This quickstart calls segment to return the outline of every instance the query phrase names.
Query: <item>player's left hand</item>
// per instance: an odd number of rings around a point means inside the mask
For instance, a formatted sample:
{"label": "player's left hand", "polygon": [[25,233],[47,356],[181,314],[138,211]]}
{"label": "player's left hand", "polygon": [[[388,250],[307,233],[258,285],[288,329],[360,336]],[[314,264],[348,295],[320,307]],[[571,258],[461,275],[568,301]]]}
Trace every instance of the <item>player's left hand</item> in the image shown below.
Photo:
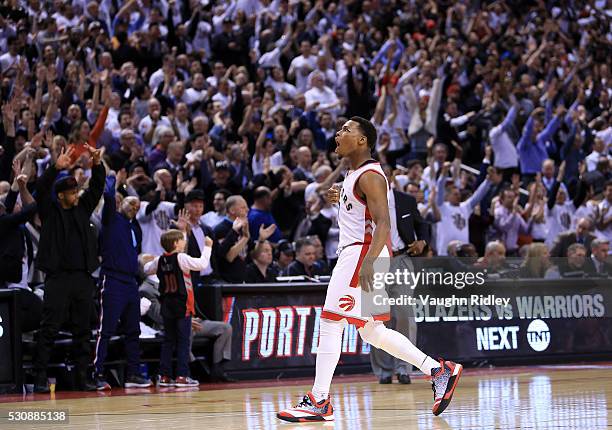
{"label": "player's left hand", "polygon": [[361,287],[363,291],[368,292],[373,291],[374,266],[373,268],[374,260],[366,257],[363,261],[359,274],[359,282]]}
{"label": "player's left hand", "polygon": [[408,245],[408,252],[410,255],[417,256],[422,254],[426,244],[427,243],[423,240],[418,240]]}

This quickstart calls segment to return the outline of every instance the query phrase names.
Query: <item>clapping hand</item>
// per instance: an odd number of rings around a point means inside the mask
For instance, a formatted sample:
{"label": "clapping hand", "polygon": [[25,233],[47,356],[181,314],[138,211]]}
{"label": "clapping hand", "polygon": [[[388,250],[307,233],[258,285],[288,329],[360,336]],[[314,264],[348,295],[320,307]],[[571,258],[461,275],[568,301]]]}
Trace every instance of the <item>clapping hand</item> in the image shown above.
{"label": "clapping hand", "polygon": [[408,253],[411,255],[416,256],[421,255],[425,247],[426,243],[424,240],[417,240],[408,245]]}
{"label": "clapping hand", "polygon": [[259,240],[264,241],[268,239],[276,230],[276,225],[274,224],[269,225],[268,227],[264,227],[263,223],[259,229]]}
{"label": "clapping hand", "polygon": [[236,218],[233,223],[232,229],[237,233],[240,233],[243,227],[244,221],[242,218]]}

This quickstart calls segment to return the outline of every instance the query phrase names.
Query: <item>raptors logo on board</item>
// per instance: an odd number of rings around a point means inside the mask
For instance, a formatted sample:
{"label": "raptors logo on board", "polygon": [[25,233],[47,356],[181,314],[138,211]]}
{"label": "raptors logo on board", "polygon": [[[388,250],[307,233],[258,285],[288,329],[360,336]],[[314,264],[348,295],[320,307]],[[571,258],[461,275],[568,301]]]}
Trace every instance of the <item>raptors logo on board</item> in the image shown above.
{"label": "raptors logo on board", "polygon": [[350,311],[354,308],[355,304],[355,300],[353,296],[349,295],[343,295],[339,300],[339,307],[345,311],[345,312],[349,312]]}

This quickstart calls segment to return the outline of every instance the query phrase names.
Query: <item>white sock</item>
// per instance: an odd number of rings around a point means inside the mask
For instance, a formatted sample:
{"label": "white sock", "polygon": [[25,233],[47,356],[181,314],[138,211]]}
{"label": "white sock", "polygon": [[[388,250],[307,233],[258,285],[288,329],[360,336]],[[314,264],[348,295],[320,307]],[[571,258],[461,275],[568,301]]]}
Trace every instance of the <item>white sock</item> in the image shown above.
{"label": "white sock", "polygon": [[374,322],[368,322],[364,327],[359,329],[360,334],[364,340],[374,346],[387,352],[392,355],[417,367],[425,374],[430,376],[432,369],[440,367],[439,362],[428,356],[420,350],[407,338],[399,332],[389,329],[379,320]]}
{"label": "white sock", "polygon": [[341,354],[342,338],[345,322],[343,321],[332,321],[322,318],[320,320],[320,334],[316,360],[316,372],[312,392],[317,402],[327,399],[335,370]]}

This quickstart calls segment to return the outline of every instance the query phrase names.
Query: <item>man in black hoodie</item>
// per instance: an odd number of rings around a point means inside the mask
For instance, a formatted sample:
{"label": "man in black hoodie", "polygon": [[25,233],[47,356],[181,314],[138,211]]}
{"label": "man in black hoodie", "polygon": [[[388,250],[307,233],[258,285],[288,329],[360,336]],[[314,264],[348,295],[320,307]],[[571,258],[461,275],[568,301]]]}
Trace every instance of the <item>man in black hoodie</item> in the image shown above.
{"label": "man in black hoodie", "polygon": [[[96,235],[89,220],[102,195],[105,181],[105,169],[100,161],[101,152],[86,144],[87,151],[93,159],[92,175],[89,182],[89,188],[79,196],[77,180],[73,176],[64,177],[56,181],[59,172],[70,168],[73,149],[63,150],[55,164],[44,173],[37,185],[37,201],[42,225],[37,263],[38,268],[46,273],[43,315],[34,364],[37,374],[35,382],[35,392],[44,393],[49,391],[46,371],[53,343],[62,324],[69,318],[73,328],[74,357],[77,365],[78,388],[85,390],[95,390],[95,385],[88,382],[87,369],[90,359],[90,349],[89,345],[90,333],[89,317],[93,302],[94,282],[91,274],[99,266]],[[51,189],[55,191],[57,200],[52,197]]]}

